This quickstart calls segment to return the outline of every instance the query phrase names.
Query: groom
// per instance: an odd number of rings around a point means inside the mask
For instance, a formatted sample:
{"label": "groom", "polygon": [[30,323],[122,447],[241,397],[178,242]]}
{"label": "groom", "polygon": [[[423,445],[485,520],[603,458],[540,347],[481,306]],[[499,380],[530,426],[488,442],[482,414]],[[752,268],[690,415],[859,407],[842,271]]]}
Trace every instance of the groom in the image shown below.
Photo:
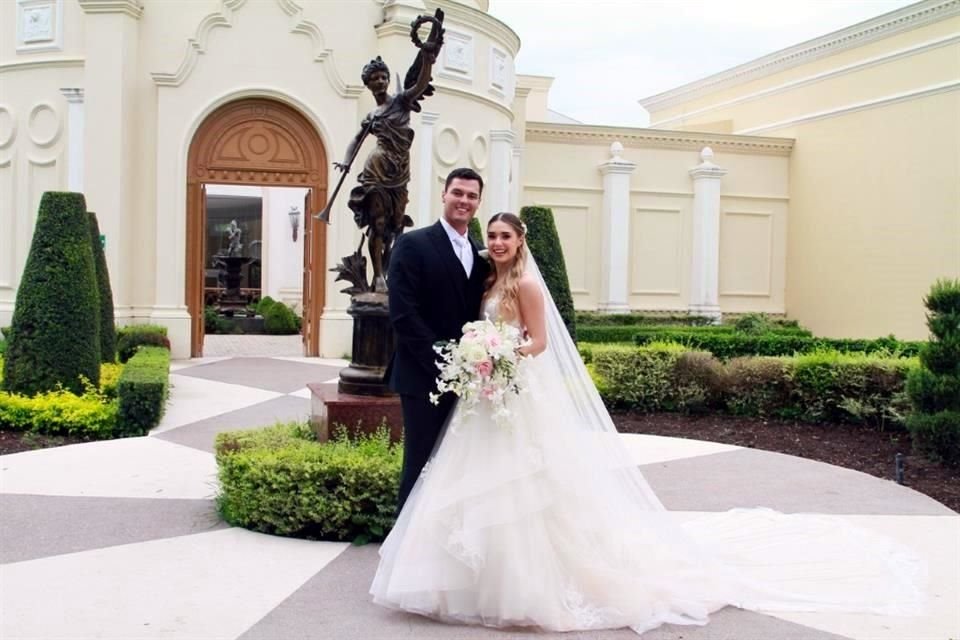
{"label": "groom", "polygon": [[389,263],[388,280],[390,318],[395,334],[396,350],[385,375],[391,389],[400,395],[404,426],[404,460],[399,492],[398,514],[435,446],[439,433],[455,402],[455,396],[450,393],[444,394],[436,406],[429,401],[429,394],[436,391],[437,355],[433,350],[434,343],[460,339],[463,324],[478,319],[484,283],[490,267],[478,254],[480,247],[469,240],[468,225],[479,207],[483,186],[482,176],[468,168],[457,168],[447,176],[442,197],[443,211],[441,219],[432,226],[402,234],[393,248]]}

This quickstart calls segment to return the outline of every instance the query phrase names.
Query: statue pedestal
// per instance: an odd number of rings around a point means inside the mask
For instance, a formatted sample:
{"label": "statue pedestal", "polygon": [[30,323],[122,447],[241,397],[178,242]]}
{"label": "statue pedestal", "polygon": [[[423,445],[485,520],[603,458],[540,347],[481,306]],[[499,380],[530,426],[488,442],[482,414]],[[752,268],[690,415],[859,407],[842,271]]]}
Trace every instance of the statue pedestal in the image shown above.
{"label": "statue pedestal", "polygon": [[387,294],[369,292],[354,295],[347,312],[353,319],[352,355],[350,365],[339,372],[339,390],[345,394],[361,396],[389,396],[393,394],[387,387],[384,376],[389,359],[394,350],[394,334],[390,324]]}
{"label": "statue pedestal", "polygon": [[374,433],[385,420],[390,430],[390,438],[392,442],[399,442],[402,436],[402,414],[399,396],[354,395],[341,392],[336,383],[313,383],[307,385],[311,393],[311,426],[319,441],[324,442],[328,440],[335,425],[342,425],[348,428],[350,434],[359,433]]}

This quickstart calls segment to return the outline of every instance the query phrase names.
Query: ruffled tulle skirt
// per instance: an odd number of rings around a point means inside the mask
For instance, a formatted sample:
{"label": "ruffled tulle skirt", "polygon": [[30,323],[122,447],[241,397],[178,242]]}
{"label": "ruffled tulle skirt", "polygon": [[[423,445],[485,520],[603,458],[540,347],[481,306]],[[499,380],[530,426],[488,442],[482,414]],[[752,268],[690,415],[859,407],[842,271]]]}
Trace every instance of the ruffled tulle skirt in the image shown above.
{"label": "ruffled tulle skirt", "polygon": [[[530,392],[513,399],[511,427],[496,426],[483,404],[472,416],[455,411],[439,444],[380,551],[381,561],[370,591],[375,603],[439,619],[492,626],[530,626],[559,631],[630,627],[640,633],[663,624],[706,624],[709,614],[727,605],[760,611],[867,611],[881,614],[912,615],[922,608],[923,566],[914,553],[885,538],[827,517],[810,514],[783,514],[765,509],[742,509],[688,518],[665,510],[636,467],[617,434],[578,430],[534,381]],[[722,487],[704,487],[704,491],[722,491]]]}

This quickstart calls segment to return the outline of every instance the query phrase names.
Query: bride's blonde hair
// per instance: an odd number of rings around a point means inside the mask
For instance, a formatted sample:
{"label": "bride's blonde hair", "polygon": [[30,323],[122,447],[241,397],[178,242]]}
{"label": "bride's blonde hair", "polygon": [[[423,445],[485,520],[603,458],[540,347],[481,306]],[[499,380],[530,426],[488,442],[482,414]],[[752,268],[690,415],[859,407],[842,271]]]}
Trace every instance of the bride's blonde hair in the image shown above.
{"label": "bride's blonde hair", "polygon": [[506,319],[516,320],[519,315],[519,281],[525,270],[527,245],[526,240],[526,226],[517,215],[509,212],[500,212],[491,217],[488,223],[488,229],[493,222],[502,222],[509,225],[517,234],[520,241],[514,261],[512,265],[500,282],[496,268],[493,268],[485,283],[485,289],[491,292],[495,286],[500,289],[500,307],[501,315]]}

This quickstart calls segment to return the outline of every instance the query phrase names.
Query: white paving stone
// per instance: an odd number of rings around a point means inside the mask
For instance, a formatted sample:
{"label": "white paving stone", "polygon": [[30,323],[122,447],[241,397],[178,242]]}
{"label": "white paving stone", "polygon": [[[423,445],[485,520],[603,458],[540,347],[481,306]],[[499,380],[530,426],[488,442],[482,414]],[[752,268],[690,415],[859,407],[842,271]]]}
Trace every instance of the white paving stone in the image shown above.
{"label": "white paving stone", "polygon": [[233,640],[277,606],[346,548],[346,544],[303,541],[258,534],[235,528],[200,534],[105,548],[0,566],[0,611],[0,638],[77,639],[97,638],[122,640],[166,638]]}
{"label": "white paving stone", "polygon": [[156,434],[208,418],[263,402],[284,395],[279,393],[246,386],[226,383],[189,376],[170,374],[170,399],[161,422],[152,432]]}
{"label": "white paving stone", "polygon": [[273,358],[275,359],[314,365],[341,367],[345,367],[349,365],[349,360],[329,358],[305,357],[301,357],[278,356]]}
{"label": "white paving stone", "polygon": [[197,358],[185,360],[175,360],[170,363],[170,371],[173,372],[192,367],[219,362],[230,359],[229,355],[221,357],[211,357]]}
{"label": "white paving stone", "polygon": [[922,617],[896,617],[844,614],[814,614],[808,613],[770,614],[785,620],[859,640],[955,640],[960,638],[960,516],[878,516],[851,515],[837,516],[863,527],[868,528],[893,538],[921,553],[927,562],[929,577],[927,592],[929,596],[928,608]]}
{"label": "white paving stone", "polygon": [[737,450],[741,448],[736,446],[710,442],[679,438],[641,434],[622,434],[622,439],[637,464],[641,465],[700,456]]}
{"label": "white paving stone", "polygon": [[295,397],[307,399],[312,399],[312,393],[309,388],[305,387],[297,391],[289,394],[288,395]]}
{"label": "white paving stone", "polygon": [[0,493],[41,495],[181,499],[210,499],[216,494],[216,463],[212,454],[151,437],[141,437],[72,445],[13,454],[0,457]]}

